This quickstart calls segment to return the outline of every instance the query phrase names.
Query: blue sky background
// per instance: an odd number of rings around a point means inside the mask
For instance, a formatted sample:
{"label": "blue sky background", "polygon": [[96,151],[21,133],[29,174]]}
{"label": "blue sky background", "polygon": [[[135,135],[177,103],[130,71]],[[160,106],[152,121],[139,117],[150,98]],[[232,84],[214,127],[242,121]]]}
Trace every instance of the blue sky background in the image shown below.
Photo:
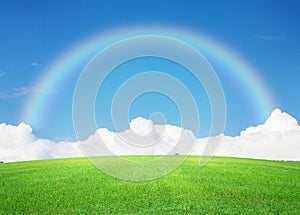
{"label": "blue sky background", "polygon": [[[30,96],[35,90],[38,80],[42,77],[46,70],[62,54],[84,39],[96,34],[103,33],[116,28],[139,25],[160,25],[190,29],[195,32],[204,33],[230,48],[252,65],[259,71],[259,75],[268,85],[276,100],[276,106],[287,112],[300,121],[300,87],[299,83],[300,71],[300,3],[296,1],[160,1],[59,1],[8,1],[0,0],[0,122],[12,124],[17,124],[24,120],[20,114]],[[80,69],[77,70],[74,76],[66,77],[63,86],[53,93],[44,95],[58,99],[47,106],[47,113],[38,127],[33,127],[34,131],[38,136],[53,139],[63,139],[69,137],[74,138],[71,112],[72,94]],[[248,126],[262,123],[261,119],[253,119],[244,112],[236,112],[234,101],[238,99],[232,98],[228,112],[228,124],[226,128],[227,134],[235,135]],[[112,124],[104,122],[100,125],[110,128]],[[134,105],[139,106],[138,102]]]}

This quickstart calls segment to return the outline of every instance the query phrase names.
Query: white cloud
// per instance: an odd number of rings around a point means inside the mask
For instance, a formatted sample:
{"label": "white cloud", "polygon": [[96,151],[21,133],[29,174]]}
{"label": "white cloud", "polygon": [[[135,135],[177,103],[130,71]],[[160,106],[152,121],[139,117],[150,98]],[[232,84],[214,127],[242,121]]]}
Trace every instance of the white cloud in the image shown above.
{"label": "white cloud", "polygon": [[153,128],[153,122],[150,120],[145,119],[141,117],[137,117],[136,119],[131,121],[130,124],[130,129],[134,132],[139,135],[145,136],[151,133],[151,132]]}
{"label": "white cloud", "polygon": [[25,87],[22,87],[18,88],[13,88],[14,92],[14,94],[12,94],[12,97],[16,97],[23,96],[29,93],[34,89],[31,88]]}
{"label": "white cloud", "polygon": [[[295,119],[286,113],[282,113],[279,109],[275,109],[265,124],[254,127],[250,127],[243,131],[239,136],[233,137],[221,135],[215,137],[196,139],[194,135],[191,131],[171,125],[154,125],[151,120],[144,119],[139,117],[131,121],[130,125],[130,129],[120,133],[111,132],[106,129],[99,129],[86,140],[82,142],[81,147],[86,155],[124,155],[173,154],[177,153],[182,154],[188,154],[201,155],[207,153],[207,144],[212,145],[221,140],[220,146],[215,155],[220,156],[227,156],[268,159],[281,160],[300,160],[300,127]],[[6,162],[10,161],[43,159],[69,157],[83,156],[78,142],[55,142],[43,139],[38,139],[32,132],[31,127],[23,123],[16,126],[0,124],[0,159]],[[195,143],[195,149],[192,148]]]}
{"label": "white cloud", "polygon": [[[184,154],[191,154],[193,143],[197,140],[191,131],[174,126],[168,125],[153,125],[150,130],[148,126],[152,124],[152,121],[139,118],[131,121],[131,125],[141,125],[140,130],[136,129],[136,130],[129,129],[123,132],[116,133],[108,131],[107,129],[100,129],[93,135],[92,135],[85,141],[81,145],[84,150],[86,155],[92,156],[103,155],[145,155],[154,154],[165,155],[169,154],[173,155],[177,152]],[[147,128],[147,135],[146,133],[144,128]]]}
{"label": "white cloud", "polygon": [[21,122],[18,126],[9,125],[2,123],[0,126],[0,160],[7,162],[13,161],[34,160],[55,158],[70,157],[82,155],[78,147],[78,143],[64,142],[60,142],[56,143],[48,140],[42,139],[38,139],[34,134],[33,136],[31,127]]}
{"label": "white cloud", "polygon": [[36,90],[35,89],[34,87],[20,87],[18,88],[13,88],[12,90],[8,91],[6,91],[0,92],[0,99],[7,99],[19,97],[27,95],[27,94],[32,92]]}
{"label": "white cloud", "polygon": [[9,90],[1,91],[0,94],[0,99],[4,100],[9,99],[25,96],[28,94],[33,93],[56,93],[56,91],[50,90],[46,90],[40,89],[34,86],[30,87],[16,87]]}
{"label": "white cloud", "polygon": [[39,67],[41,65],[36,62],[33,62],[31,65],[34,67]]}
{"label": "white cloud", "polygon": [[[241,157],[254,158],[278,160],[300,160],[300,127],[295,119],[286,113],[281,112],[279,109],[275,109],[272,113],[270,117],[266,120],[265,124],[259,125],[255,127],[250,127],[240,133],[240,136],[234,137],[224,136],[220,147],[216,154],[220,156],[228,156]],[[199,142],[204,141],[200,139]],[[197,153],[197,151],[193,153]]]}

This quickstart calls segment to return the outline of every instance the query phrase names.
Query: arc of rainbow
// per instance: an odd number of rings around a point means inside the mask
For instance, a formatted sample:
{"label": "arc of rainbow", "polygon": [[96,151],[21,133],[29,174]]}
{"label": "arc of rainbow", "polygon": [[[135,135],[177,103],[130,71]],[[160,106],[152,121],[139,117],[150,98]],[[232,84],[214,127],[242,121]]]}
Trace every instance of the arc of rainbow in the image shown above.
{"label": "arc of rainbow", "polygon": [[[47,70],[38,82],[38,88],[44,91],[53,91],[62,81],[65,77],[72,74],[79,67],[80,63],[86,62],[98,52],[107,46],[122,39],[134,36],[151,34],[169,36],[185,41],[193,46],[202,53],[206,53],[213,56],[218,62],[223,63],[229,75],[233,77],[238,81],[242,83],[246,92],[251,99],[256,102],[258,112],[256,113],[262,118],[268,116],[274,107],[275,102],[267,86],[259,76],[255,69],[245,62],[245,61],[232,51],[218,42],[204,35],[197,34],[183,29],[170,28],[166,28],[158,26],[126,28],[97,35],[82,41],[60,56]],[[38,126],[38,120],[42,118],[43,110],[50,101],[49,97],[44,95],[42,92],[34,94],[28,99],[21,117],[27,123],[33,126]]]}

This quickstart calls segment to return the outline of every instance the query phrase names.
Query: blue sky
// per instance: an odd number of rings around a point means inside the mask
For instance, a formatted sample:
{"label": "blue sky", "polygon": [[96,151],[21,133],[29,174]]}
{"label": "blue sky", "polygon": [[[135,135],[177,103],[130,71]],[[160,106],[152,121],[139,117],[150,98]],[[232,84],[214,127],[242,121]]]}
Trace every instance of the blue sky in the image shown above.
{"label": "blue sky", "polygon": [[[23,121],[22,113],[25,105],[32,94],[41,89],[36,89],[37,83],[47,70],[61,55],[86,38],[115,29],[136,26],[158,25],[189,29],[194,32],[205,34],[229,48],[255,68],[270,90],[276,101],[275,105],[300,120],[300,98],[298,94],[300,90],[299,80],[300,72],[300,30],[299,26],[300,14],[300,3],[295,1],[162,1],[101,1],[0,1],[0,122],[12,124],[17,124]],[[81,68],[72,75],[66,77],[63,84],[54,92],[44,94],[54,100],[48,106],[39,126],[32,125],[36,136],[54,139],[74,138],[71,115],[73,90]],[[236,105],[240,98],[228,95],[228,122],[225,132],[230,135],[234,135],[248,126],[262,123],[264,119],[259,119],[247,114],[247,108]],[[131,115],[148,115],[142,111],[142,101],[134,103],[137,111]],[[112,129],[111,123],[107,119],[99,125]],[[231,93],[230,83],[225,81],[225,92]],[[176,115],[174,110],[173,120],[172,124],[176,124]],[[245,111],[236,111],[240,109]]]}

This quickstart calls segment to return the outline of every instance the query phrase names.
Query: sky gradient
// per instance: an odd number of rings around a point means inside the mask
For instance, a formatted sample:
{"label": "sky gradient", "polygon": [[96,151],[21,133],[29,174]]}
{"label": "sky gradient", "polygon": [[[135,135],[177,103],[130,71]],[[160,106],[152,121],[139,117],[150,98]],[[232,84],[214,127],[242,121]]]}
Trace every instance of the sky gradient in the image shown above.
{"label": "sky gradient", "polygon": [[[85,62],[83,61],[72,74],[66,77],[57,89],[48,91],[38,86],[39,81],[57,60],[75,46],[85,40],[95,35],[104,34],[111,30],[128,27],[153,25],[187,29],[191,31],[211,38],[227,47],[251,65],[264,82],[274,98],[274,106],[279,108],[295,117],[299,122],[300,116],[299,78],[300,70],[300,30],[299,26],[300,14],[300,4],[295,1],[248,1],[211,1],[207,2],[195,1],[174,1],[170,2],[150,1],[111,1],[107,3],[103,1],[53,1],[49,2],[29,1],[15,1],[0,1],[0,121],[11,124],[28,123],[22,113],[27,102],[33,94],[42,94],[51,100],[38,126],[32,125],[34,132],[41,137],[53,139],[61,139],[74,138],[74,133],[72,125],[72,97],[77,78]],[[265,119],[251,117],[244,103],[240,106],[236,104],[243,98],[229,96],[227,124],[225,132],[229,135],[235,135],[246,127],[263,123]],[[223,82],[225,93],[231,94],[237,88],[231,88],[228,80]],[[216,72],[224,81],[227,77],[218,72],[222,65],[215,65]],[[101,126],[111,128],[111,123],[105,121]]]}

